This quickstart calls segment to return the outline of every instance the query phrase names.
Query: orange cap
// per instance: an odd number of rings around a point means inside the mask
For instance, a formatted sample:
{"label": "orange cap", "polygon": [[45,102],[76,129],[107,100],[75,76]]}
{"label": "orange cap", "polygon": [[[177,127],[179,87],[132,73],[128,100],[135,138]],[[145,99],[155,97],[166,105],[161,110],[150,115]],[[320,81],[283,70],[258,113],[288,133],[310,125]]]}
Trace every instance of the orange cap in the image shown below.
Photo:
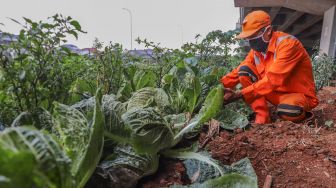
{"label": "orange cap", "polygon": [[242,39],[246,38],[252,35],[264,27],[269,25],[271,24],[271,20],[269,14],[263,11],[259,10],[258,11],[254,11],[248,14],[245,18],[242,24],[242,32],[235,38]]}

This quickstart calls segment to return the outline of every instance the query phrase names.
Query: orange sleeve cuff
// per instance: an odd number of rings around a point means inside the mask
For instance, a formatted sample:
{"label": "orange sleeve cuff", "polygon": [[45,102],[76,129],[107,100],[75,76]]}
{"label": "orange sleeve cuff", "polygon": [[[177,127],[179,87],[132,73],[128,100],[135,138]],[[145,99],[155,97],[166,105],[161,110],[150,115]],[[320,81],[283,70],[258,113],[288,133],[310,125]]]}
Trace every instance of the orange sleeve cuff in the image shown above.
{"label": "orange sleeve cuff", "polygon": [[220,80],[220,81],[223,85],[225,88],[225,76],[223,76]]}
{"label": "orange sleeve cuff", "polygon": [[236,80],[231,78],[227,76],[223,76],[220,80],[220,81],[223,85],[225,88],[231,88],[231,89],[237,84],[234,82],[238,82]]}
{"label": "orange sleeve cuff", "polygon": [[251,85],[241,90],[241,92],[243,95],[244,96],[249,96],[254,95],[254,89],[253,85]]}

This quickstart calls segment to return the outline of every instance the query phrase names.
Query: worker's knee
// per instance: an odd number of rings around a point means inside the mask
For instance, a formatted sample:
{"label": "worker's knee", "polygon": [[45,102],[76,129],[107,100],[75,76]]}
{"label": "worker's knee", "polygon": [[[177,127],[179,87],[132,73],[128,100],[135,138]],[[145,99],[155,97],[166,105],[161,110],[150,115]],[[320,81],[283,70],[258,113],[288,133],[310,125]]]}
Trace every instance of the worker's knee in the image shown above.
{"label": "worker's knee", "polygon": [[305,111],[303,108],[304,107],[294,105],[284,104],[279,104],[277,108],[277,113],[278,115],[281,119],[296,122],[298,122],[304,119],[305,117],[306,112]]}
{"label": "worker's knee", "polygon": [[252,71],[250,67],[246,65],[243,65],[239,67],[238,72],[238,74],[241,81],[242,77],[243,79],[247,77],[253,82],[253,83],[257,81],[258,79],[257,75]]}

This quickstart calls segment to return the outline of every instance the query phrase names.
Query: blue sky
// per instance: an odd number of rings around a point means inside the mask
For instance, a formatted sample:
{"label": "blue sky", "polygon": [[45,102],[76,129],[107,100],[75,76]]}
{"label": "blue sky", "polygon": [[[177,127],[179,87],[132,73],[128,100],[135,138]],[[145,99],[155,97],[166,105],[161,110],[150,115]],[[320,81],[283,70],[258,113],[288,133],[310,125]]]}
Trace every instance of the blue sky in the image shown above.
{"label": "blue sky", "polygon": [[[6,24],[0,28],[5,31],[17,34],[20,28],[17,24],[11,22],[5,17],[9,17],[20,20],[23,16],[36,20],[44,20],[48,17],[58,13],[72,17],[81,23],[83,30],[87,31],[87,34],[80,35],[78,40],[69,37],[69,42],[77,45],[82,48],[87,47],[91,47],[95,37],[106,43],[110,41],[123,44],[125,48],[130,48],[130,18],[128,13],[121,8],[128,8],[133,13],[133,40],[137,37],[146,38],[151,41],[160,42],[163,47],[177,48],[180,47],[182,42],[193,42],[195,35],[199,33],[203,36],[210,31],[219,29],[224,31],[234,29],[239,17],[239,9],[234,7],[233,0],[94,0],[16,0],[4,1],[1,4],[2,9],[0,12],[0,22]],[[144,48],[133,42],[133,48]]]}

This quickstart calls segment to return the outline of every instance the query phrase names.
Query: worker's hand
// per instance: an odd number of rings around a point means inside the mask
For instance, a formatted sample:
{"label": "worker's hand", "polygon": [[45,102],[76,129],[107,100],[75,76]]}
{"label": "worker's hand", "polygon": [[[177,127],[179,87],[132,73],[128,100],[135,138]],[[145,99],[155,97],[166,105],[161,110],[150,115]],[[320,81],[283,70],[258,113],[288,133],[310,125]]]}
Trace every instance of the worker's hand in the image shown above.
{"label": "worker's hand", "polygon": [[225,105],[238,100],[241,98],[242,98],[242,93],[240,92],[236,92],[233,90],[228,88],[224,88],[224,100],[223,104]]}

